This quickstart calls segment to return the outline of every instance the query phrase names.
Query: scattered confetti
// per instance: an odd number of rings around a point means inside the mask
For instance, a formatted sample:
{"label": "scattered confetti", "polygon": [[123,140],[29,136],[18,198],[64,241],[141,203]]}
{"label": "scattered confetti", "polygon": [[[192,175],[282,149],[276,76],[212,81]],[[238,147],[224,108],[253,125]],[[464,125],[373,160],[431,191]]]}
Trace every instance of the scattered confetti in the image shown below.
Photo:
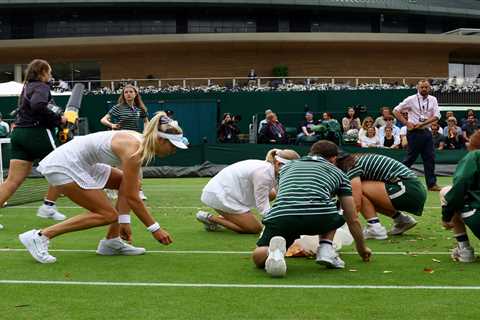
{"label": "scattered confetti", "polygon": [[434,270],[430,268],[424,268],[424,270],[423,271],[430,274],[434,273]]}
{"label": "scattered confetti", "polygon": [[433,258],[432,261],[435,262],[440,263],[441,261],[437,259]]}
{"label": "scattered confetti", "polygon": [[350,272],[356,272],[359,270],[355,269],[349,269]]}
{"label": "scattered confetti", "polygon": [[392,273],[392,271],[388,270],[384,270],[383,273],[385,274]]}

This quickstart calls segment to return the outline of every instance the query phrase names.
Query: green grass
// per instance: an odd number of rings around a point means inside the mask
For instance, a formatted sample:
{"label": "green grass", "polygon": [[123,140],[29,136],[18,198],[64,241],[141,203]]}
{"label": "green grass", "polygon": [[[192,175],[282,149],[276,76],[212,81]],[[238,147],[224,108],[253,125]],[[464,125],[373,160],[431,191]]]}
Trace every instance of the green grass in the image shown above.
{"label": "green grass", "polygon": [[[176,287],[168,284],[234,284],[299,285],[480,286],[479,263],[462,264],[451,261],[447,253],[454,243],[451,233],[441,229],[438,193],[430,193],[423,216],[418,218],[419,224],[405,235],[382,241],[367,241],[374,253],[371,263],[362,263],[351,246],[341,249],[347,266],[345,270],[328,270],[305,258],[291,258],[287,260],[288,272],[284,279],[273,279],[254,267],[248,254],[255,246],[257,235],[238,235],[227,231],[207,233],[195,219],[195,213],[202,205],[199,198],[207,179],[146,179],[143,185],[153,213],[174,238],[174,243],[167,247],[157,244],[137,219],[133,219],[134,243],[149,250],[186,251],[231,251],[235,253],[183,253],[151,252],[139,257],[101,257],[92,252],[52,252],[57,258],[57,264],[43,265],[35,262],[25,251],[0,251],[0,280],[91,282],[161,283],[167,286],[102,286],[35,284],[0,284],[0,319],[143,319],[158,318],[181,319],[385,319],[403,319],[409,317],[431,320],[434,315],[441,315],[443,319],[465,318],[470,319],[477,318],[478,310],[476,306],[478,291],[471,290],[373,289],[283,288],[279,287],[252,288],[230,287]],[[27,208],[5,208],[0,211],[0,221],[6,228],[0,232],[0,248],[22,248],[16,236],[26,230],[43,227],[52,223],[35,217],[36,203]],[[103,238],[105,227],[61,236],[52,241],[50,249],[95,250],[99,239]],[[69,217],[82,211],[66,199],[61,199],[58,204]],[[375,254],[375,252],[442,252],[435,255],[415,254],[397,255]],[[446,185],[451,179],[442,177],[439,184]],[[478,239],[472,239],[472,244],[478,248]],[[391,222],[383,218],[383,223],[389,227]],[[425,268],[433,269],[433,273],[424,272]]]}

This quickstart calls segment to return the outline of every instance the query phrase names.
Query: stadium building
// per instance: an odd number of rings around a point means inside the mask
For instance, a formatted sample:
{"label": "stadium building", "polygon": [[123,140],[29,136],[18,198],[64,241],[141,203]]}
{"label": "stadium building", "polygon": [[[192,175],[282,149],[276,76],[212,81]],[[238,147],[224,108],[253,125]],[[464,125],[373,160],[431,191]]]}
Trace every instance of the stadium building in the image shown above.
{"label": "stadium building", "polygon": [[477,77],[480,73],[480,39],[474,30],[480,27],[480,2],[471,0],[454,1],[440,0],[361,0],[243,0],[190,0],[172,1],[150,0],[132,2],[103,0],[65,1],[40,0],[32,1],[0,0],[0,82],[21,79],[22,67],[34,57],[42,57],[52,63],[56,78],[71,81],[80,80],[245,77],[253,67],[259,77],[272,77],[272,68],[281,65],[288,66],[288,76],[453,77]]}

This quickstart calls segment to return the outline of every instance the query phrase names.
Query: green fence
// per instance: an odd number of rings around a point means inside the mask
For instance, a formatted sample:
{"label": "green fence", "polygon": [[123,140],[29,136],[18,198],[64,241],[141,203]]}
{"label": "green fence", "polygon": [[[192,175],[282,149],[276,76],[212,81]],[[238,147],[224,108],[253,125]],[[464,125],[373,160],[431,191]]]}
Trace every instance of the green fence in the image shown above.
{"label": "green fence", "polygon": [[[224,112],[241,115],[242,119],[239,125],[242,132],[247,134],[252,115],[263,112],[267,108],[279,113],[286,112],[304,112],[305,108],[317,113],[328,111],[333,113],[335,117],[341,118],[345,112],[347,106],[366,105],[369,113],[376,116],[380,107],[385,106],[395,106],[407,96],[413,94],[414,90],[340,90],[338,91],[312,91],[292,92],[288,91],[266,92],[210,92],[206,93],[200,92],[180,93],[145,94],[141,96],[148,107],[150,114],[161,109],[174,108],[180,106],[193,108],[203,104],[207,101],[210,105],[215,107],[217,120]],[[100,118],[116,103],[118,95],[90,95],[84,97],[79,116],[88,118],[90,131],[93,132],[106,129],[99,122]],[[8,118],[7,114],[15,108],[17,103],[17,97],[1,97],[0,102],[0,111],[4,114],[4,118]],[[69,97],[59,96],[54,99],[59,105],[64,106]],[[215,126],[211,126],[209,136],[215,135]],[[198,114],[192,113],[188,116],[192,119],[198,119]]]}

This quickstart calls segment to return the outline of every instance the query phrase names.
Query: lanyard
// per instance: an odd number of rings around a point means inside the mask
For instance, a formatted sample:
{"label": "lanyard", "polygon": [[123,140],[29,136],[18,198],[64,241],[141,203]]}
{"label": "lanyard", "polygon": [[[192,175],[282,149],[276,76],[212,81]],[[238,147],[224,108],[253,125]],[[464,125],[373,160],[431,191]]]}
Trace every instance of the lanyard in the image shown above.
{"label": "lanyard", "polygon": [[428,112],[429,108],[429,104],[428,95],[427,98],[426,108],[424,108],[424,104],[421,103],[419,98],[417,94],[417,99],[420,110],[421,110],[422,114],[425,114],[425,112]]}

